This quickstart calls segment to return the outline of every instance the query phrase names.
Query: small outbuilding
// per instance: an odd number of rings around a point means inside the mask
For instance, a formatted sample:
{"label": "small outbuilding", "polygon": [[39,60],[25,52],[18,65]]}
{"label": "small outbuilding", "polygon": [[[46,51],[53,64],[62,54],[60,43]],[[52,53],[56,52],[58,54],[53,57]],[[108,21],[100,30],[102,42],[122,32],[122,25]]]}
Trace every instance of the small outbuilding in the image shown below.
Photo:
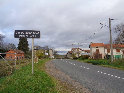
{"label": "small outbuilding", "polygon": [[19,60],[24,59],[24,52],[23,51],[14,49],[15,50],[10,50],[7,52],[6,53],[5,59],[10,60],[16,60],[14,59]]}

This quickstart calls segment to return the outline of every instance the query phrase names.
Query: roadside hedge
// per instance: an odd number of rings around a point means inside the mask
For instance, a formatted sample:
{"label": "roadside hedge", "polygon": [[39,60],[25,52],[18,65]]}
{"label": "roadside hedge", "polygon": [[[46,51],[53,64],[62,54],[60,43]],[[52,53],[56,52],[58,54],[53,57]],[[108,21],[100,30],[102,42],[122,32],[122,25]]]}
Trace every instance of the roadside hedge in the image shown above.
{"label": "roadside hedge", "polygon": [[14,68],[12,68],[5,63],[0,63],[0,78],[6,76],[10,75],[12,72],[13,70],[14,72]]}
{"label": "roadside hedge", "polygon": [[90,59],[86,59],[84,60],[78,60],[80,61],[88,63],[92,63],[94,65],[104,65],[104,66],[118,68],[124,70],[124,59],[119,59],[115,60],[112,62],[109,61],[111,60],[103,59],[98,60]]}

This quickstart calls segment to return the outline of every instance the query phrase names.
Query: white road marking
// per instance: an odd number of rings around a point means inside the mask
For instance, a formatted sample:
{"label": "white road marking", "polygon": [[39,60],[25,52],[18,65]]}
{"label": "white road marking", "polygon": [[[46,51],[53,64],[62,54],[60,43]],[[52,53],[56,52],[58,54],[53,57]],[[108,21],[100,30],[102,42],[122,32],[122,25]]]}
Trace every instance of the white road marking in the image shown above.
{"label": "white road marking", "polygon": [[[102,75],[102,73],[105,74],[106,75],[107,74],[109,76],[113,77],[114,75],[109,74],[105,73],[101,72],[103,71],[99,72],[101,71],[96,71],[99,73],[100,72]],[[116,76],[114,77],[119,79],[120,79],[120,78],[124,80],[124,78],[123,78]],[[77,64],[74,64],[70,62],[69,61],[70,64],[75,65]],[[85,67],[83,68],[89,69],[91,68],[87,68]],[[82,66],[83,65],[79,66],[82,67]],[[68,62],[67,60],[66,62]],[[61,60],[62,60],[62,59],[61,58]]]}
{"label": "white road marking", "polygon": [[114,76],[112,75],[111,75],[112,77]]}
{"label": "white road marking", "polygon": [[103,71],[100,72],[100,71],[96,71],[99,73],[99,72],[102,74],[102,73],[106,75],[107,74],[109,76],[113,77],[114,76],[116,78],[121,79],[119,78],[123,79],[124,79],[124,78],[123,78],[116,76],[109,74],[101,72]]}

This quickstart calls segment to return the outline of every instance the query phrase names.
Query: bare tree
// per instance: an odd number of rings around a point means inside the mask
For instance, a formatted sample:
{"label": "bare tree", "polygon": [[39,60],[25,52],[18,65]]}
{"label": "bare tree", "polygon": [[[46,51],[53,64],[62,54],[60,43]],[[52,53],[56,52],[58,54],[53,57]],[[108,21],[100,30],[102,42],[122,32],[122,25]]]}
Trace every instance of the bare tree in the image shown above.
{"label": "bare tree", "polygon": [[120,24],[116,26],[115,31],[117,33],[118,33],[117,37],[114,42],[116,44],[124,44],[124,24]]}
{"label": "bare tree", "polygon": [[7,46],[7,50],[14,49],[16,49],[16,47],[13,43],[9,43]]}
{"label": "bare tree", "polygon": [[3,47],[3,38],[5,38],[5,36],[1,34],[0,35],[0,49],[4,48]]}

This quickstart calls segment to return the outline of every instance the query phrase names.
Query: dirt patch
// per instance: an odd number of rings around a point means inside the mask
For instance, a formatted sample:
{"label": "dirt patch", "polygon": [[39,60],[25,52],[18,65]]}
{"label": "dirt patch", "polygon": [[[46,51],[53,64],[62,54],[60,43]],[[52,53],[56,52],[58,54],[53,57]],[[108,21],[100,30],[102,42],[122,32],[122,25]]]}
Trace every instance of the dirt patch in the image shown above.
{"label": "dirt patch", "polygon": [[45,65],[46,67],[46,72],[52,76],[57,80],[57,85],[56,83],[57,89],[60,93],[91,93],[89,90],[84,87],[79,83],[72,79],[67,75],[63,72],[59,70],[55,67],[54,63],[49,61],[49,63],[48,61]]}

